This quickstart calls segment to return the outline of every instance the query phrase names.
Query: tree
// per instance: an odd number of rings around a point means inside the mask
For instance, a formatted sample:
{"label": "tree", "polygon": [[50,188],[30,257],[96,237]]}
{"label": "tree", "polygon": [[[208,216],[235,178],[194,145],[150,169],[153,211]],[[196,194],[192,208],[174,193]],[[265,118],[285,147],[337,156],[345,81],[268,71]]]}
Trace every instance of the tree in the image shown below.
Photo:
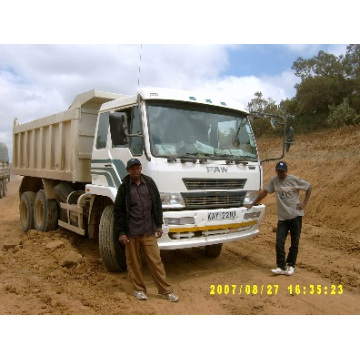
{"label": "tree", "polygon": [[337,77],[343,77],[345,73],[343,63],[342,65],[343,54],[338,57],[332,54],[329,54],[323,51],[319,51],[318,55],[310,59],[304,59],[300,57],[294,62],[292,68],[295,72],[295,75],[299,77],[303,80],[307,78],[316,76]]}
{"label": "tree", "polygon": [[343,63],[345,70],[346,75],[349,82],[349,105],[353,107],[359,114],[360,112],[360,45],[357,44],[353,45],[348,45],[346,54]]}
{"label": "tree", "polygon": [[[279,114],[286,117],[288,125],[292,125],[297,131],[306,132],[328,127],[356,124],[360,122],[360,44],[349,44],[346,49],[346,54],[338,56],[321,51],[311,59],[297,58],[292,67],[300,82],[295,85],[296,93],[294,98],[281,101],[280,105],[276,105],[273,100],[264,98],[262,92],[255,92],[255,98],[248,103],[248,110]],[[269,131],[264,122],[258,121],[254,131],[258,131],[258,135]]]}
{"label": "tree", "polygon": [[327,123],[332,127],[339,127],[345,125],[349,125],[358,124],[360,121],[360,116],[356,114],[355,110],[349,106],[349,101],[345,98],[343,101],[343,103],[336,107],[331,105],[330,110],[330,114],[327,120]]}
{"label": "tree", "polygon": [[340,105],[344,99],[349,95],[349,86],[343,61],[343,55],[336,57],[335,55],[326,53],[324,51],[320,51],[317,56],[310,59],[297,58],[292,67],[296,76],[300,77],[301,83],[294,85],[297,91],[295,97],[297,102],[296,111],[296,116],[307,120],[311,124],[312,130],[326,125],[326,119],[330,112],[330,107]]}

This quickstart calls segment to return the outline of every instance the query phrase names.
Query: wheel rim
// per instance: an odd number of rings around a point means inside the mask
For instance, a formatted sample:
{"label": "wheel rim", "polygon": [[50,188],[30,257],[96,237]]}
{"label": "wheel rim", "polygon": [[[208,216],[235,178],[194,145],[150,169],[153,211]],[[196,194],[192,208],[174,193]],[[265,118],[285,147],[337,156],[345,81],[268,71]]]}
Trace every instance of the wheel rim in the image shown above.
{"label": "wheel rim", "polygon": [[44,217],[44,209],[43,205],[41,201],[37,201],[34,208],[34,213],[35,221],[37,225],[41,225]]}
{"label": "wheel rim", "polygon": [[28,210],[27,206],[25,202],[23,202],[21,203],[20,212],[20,219],[21,219],[23,224],[26,224],[28,221]]}

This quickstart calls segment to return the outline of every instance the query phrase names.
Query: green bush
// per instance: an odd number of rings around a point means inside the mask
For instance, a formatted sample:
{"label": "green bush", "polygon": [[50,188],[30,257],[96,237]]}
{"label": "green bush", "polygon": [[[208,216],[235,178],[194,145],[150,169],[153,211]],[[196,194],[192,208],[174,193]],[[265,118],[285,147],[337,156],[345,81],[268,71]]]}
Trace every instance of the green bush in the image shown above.
{"label": "green bush", "polygon": [[356,114],[356,110],[350,107],[348,99],[344,98],[343,102],[337,106],[329,106],[330,114],[327,120],[327,124],[331,127],[340,127],[344,125],[351,125],[360,123],[360,116]]}

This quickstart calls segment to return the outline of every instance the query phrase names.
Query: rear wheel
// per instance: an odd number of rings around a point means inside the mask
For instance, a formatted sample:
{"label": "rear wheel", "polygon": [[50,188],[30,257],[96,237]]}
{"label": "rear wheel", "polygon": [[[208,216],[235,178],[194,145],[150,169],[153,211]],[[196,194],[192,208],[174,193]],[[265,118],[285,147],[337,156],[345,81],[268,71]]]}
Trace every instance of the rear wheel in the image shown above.
{"label": "rear wheel", "polygon": [[60,208],[59,211],[59,219],[65,222],[68,222],[68,218],[67,211],[66,209],[60,207],[60,205],[61,201],[63,203],[67,203],[67,199],[68,197],[74,190],[71,185],[65,182],[62,182],[54,187],[54,191],[56,195],[56,199],[58,204]]}
{"label": "rear wheel", "polygon": [[56,194],[59,201],[60,202],[66,203],[68,195],[74,191],[74,190],[71,185],[65,182],[63,182],[54,187],[54,190]]}
{"label": "rear wheel", "polygon": [[4,181],[0,180],[0,200],[3,196],[3,182]]}
{"label": "rear wheel", "polygon": [[205,254],[207,257],[214,258],[219,256],[222,250],[222,248],[223,244],[221,243],[219,244],[209,245],[205,246]]}
{"label": "rear wheel", "polygon": [[20,220],[23,231],[26,232],[30,230],[30,229],[34,229],[34,207],[35,193],[31,191],[26,191],[21,195],[19,208],[20,216]]}
{"label": "rear wheel", "polygon": [[52,199],[47,199],[44,190],[39,190],[35,196],[34,205],[34,221],[35,229],[39,231],[45,232],[57,229],[58,215],[58,206],[56,200]]}
{"label": "rear wheel", "polygon": [[99,233],[99,246],[100,254],[105,266],[109,271],[114,272],[118,272],[126,270],[126,265],[125,246],[120,243],[114,229],[114,205],[110,205],[105,208],[103,212],[100,220]]}

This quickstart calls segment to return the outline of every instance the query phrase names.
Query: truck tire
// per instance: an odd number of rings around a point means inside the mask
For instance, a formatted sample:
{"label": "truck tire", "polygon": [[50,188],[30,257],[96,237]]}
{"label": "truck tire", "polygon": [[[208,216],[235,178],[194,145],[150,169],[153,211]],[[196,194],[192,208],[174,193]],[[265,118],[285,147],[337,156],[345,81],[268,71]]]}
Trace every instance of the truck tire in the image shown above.
{"label": "truck tire", "polygon": [[74,191],[74,190],[71,185],[65,182],[61,182],[61,183],[54,187],[54,191],[60,203],[61,202],[66,203],[68,195]]}
{"label": "truck tire", "polygon": [[118,272],[126,270],[126,265],[125,246],[121,244],[118,240],[114,230],[114,206],[109,204],[104,210],[101,216],[99,230],[99,246],[100,254],[106,268],[111,272]]}
{"label": "truck tire", "polygon": [[205,246],[205,255],[210,258],[215,258],[219,256],[222,250],[222,248],[223,244],[221,243],[219,244],[209,245]]}
{"label": "truck tire", "polygon": [[21,195],[19,209],[20,216],[20,220],[22,228],[25,233],[30,230],[35,228],[34,227],[34,202],[36,194],[34,192],[30,191],[26,191]]}
{"label": "truck tire", "polygon": [[0,199],[2,199],[3,195],[3,181],[4,180],[0,179]]}
{"label": "truck tire", "polygon": [[36,194],[34,202],[34,225],[36,230],[43,232],[51,231],[56,229],[58,224],[58,206],[56,200],[52,199],[47,199],[44,190],[39,190]]}
{"label": "truck tire", "polygon": [[7,180],[4,178],[2,181],[3,185],[2,183],[2,196],[4,197],[6,196],[7,188]]}

